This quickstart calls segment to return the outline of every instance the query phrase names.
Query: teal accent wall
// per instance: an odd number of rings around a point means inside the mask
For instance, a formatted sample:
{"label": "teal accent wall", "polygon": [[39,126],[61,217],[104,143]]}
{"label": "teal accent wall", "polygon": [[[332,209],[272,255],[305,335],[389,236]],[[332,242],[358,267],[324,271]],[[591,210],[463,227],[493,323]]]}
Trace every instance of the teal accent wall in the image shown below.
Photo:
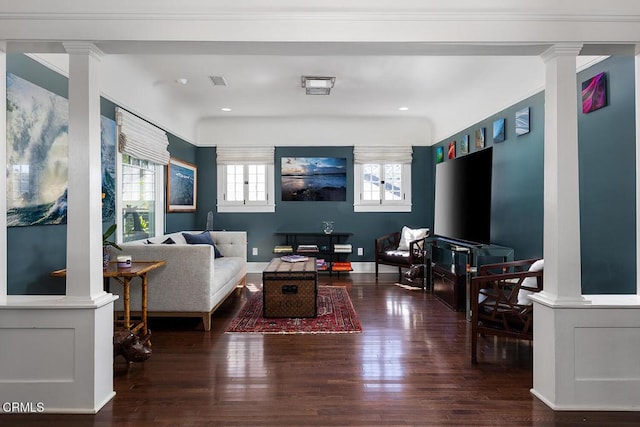
{"label": "teal accent wall", "polygon": [[[404,224],[413,227],[429,227],[433,222],[433,193],[431,147],[413,147],[412,181],[413,199],[413,208],[411,213],[353,213],[353,147],[277,147],[275,157],[275,185],[276,211],[272,213],[216,213],[216,181],[215,148],[198,148],[198,198],[197,229],[203,229],[206,224],[207,211],[214,211],[214,230],[246,230],[248,235],[248,261],[253,262],[265,262],[273,257],[273,246],[284,243],[273,233],[285,231],[312,232],[322,232],[321,224],[322,220],[334,220],[336,232],[347,232],[353,234],[349,240],[355,250],[348,259],[355,262],[372,261],[375,238],[393,231],[399,231]],[[319,202],[293,201],[281,201],[281,178],[280,173],[282,157],[341,157],[347,159],[347,196],[344,202],[323,201]],[[364,256],[358,257],[355,252],[358,247],[364,248]],[[252,249],[258,247],[258,256],[252,256]]]}
{"label": "teal accent wall", "polygon": [[[578,100],[579,171],[581,218],[582,293],[587,294],[632,294],[636,291],[635,205],[635,132],[634,57],[612,57],[581,72],[577,76],[578,98],[580,97],[582,82],[602,71],[607,73],[609,96],[609,106],[588,114],[582,114],[580,98]],[[516,259],[543,257],[544,124],[544,91],[495,114],[434,146],[433,153],[435,162],[435,146],[443,146],[445,154],[450,140],[456,140],[458,153],[460,136],[470,134],[470,151],[473,151],[473,137],[475,129],[483,127],[487,128],[487,145],[493,145],[492,206],[491,238],[492,242],[514,248]],[[514,111],[530,106],[530,134],[515,136]],[[506,118],[506,141],[494,144],[491,133],[493,121],[499,118]]]}
{"label": "teal accent wall", "polygon": [[606,72],[608,89],[608,106],[584,115],[579,106],[578,115],[581,227],[582,288],[584,294],[608,293],[617,294],[636,294],[636,207],[635,175],[636,171],[635,150],[635,91],[634,80],[635,66],[633,57],[613,57],[595,65],[578,74],[578,93],[580,98],[582,82],[601,72]]}

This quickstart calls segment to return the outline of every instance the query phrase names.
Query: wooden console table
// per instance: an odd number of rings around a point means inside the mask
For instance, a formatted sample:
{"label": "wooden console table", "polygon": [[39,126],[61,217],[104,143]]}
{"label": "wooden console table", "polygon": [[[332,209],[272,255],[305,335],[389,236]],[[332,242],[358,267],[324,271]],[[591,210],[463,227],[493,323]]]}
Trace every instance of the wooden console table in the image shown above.
{"label": "wooden console table", "polygon": [[[103,270],[103,277],[105,281],[105,290],[108,290],[109,279],[113,278],[123,286],[124,294],[124,327],[131,330],[134,333],[141,329],[143,336],[147,334],[148,330],[147,315],[147,288],[148,284],[147,277],[148,272],[166,265],[166,261],[133,261],[131,267],[127,268],[118,268],[116,262],[111,262],[106,269]],[[141,278],[142,294],[142,312],[141,321],[132,327],[130,311],[130,283],[135,276]],[[50,275],[51,277],[66,278],[66,269],[53,271]]]}

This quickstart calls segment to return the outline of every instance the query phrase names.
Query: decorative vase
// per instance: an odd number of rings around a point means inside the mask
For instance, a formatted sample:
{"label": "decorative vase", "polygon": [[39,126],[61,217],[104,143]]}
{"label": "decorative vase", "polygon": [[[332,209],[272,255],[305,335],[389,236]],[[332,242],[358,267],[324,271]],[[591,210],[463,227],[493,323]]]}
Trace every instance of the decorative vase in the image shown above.
{"label": "decorative vase", "polygon": [[322,222],[323,226],[323,230],[325,234],[331,234],[333,231],[334,225],[334,221],[324,221]]}

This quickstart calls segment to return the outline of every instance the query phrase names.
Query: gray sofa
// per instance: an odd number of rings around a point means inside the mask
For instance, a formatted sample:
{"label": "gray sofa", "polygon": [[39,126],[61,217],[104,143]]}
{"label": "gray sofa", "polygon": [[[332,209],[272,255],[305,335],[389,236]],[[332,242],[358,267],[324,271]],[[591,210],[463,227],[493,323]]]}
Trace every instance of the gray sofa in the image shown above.
{"label": "gray sofa", "polygon": [[[148,273],[148,293],[147,298],[148,316],[202,317],[205,331],[211,330],[211,313],[239,286],[244,286],[247,272],[247,234],[242,231],[214,231],[210,233],[216,246],[224,257],[214,258],[213,246],[205,244],[187,244],[181,232],[121,244],[122,251],[111,249],[112,260],[119,255],[131,255],[133,261],[165,260],[167,265]],[[130,293],[131,312],[139,311],[141,306],[141,292],[138,279],[133,279]],[[123,297],[122,286],[112,282],[110,291],[121,296],[115,303],[115,312],[123,311]],[[176,244],[163,244],[170,237]],[[185,233],[199,234],[203,231],[185,231]]]}

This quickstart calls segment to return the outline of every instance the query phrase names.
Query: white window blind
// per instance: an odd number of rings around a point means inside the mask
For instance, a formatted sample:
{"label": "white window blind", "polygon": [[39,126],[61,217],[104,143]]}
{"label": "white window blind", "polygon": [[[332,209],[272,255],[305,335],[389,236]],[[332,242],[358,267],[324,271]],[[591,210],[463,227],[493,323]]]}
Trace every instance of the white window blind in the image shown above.
{"label": "white window blind", "polygon": [[245,165],[252,164],[274,165],[274,154],[275,150],[273,146],[245,146],[241,147],[216,147],[216,161],[218,164],[227,165],[231,164],[236,165],[241,164]]}
{"label": "white window blind", "polygon": [[146,160],[161,165],[167,165],[169,162],[170,155],[167,149],[168,143],[168,139],[165,131],[118,107],[116,110],[116,116],[119,130],[118,135],[118,145],[119,151],[141,160]]}
{"label": "white window blind", "polygon": [[400,146],[378,147],[354,146],[354,162],[357,164],[384,163],[391,163],[412,164],[412,146]]}

